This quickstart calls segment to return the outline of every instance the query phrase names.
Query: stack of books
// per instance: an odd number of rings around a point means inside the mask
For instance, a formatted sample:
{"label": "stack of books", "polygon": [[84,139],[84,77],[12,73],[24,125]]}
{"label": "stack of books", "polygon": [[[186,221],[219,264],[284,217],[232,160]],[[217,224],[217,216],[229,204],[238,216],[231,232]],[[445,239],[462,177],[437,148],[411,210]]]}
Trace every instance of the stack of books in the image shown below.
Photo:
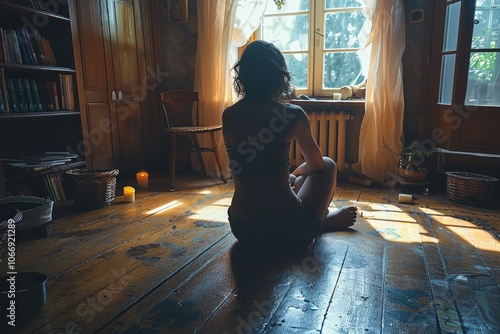
{"label": "stack of books", "polygon": [[20,159],[2,159],[3,164],[6,172],[32,172],[55,167],[65,165],[72,162],[78,161],[80,155],[67,152],[45,152],[45,154],[39,155],[28,156],[24,156]]}
{"label": "stack of books", "polygon": [[[7,183],[5,191],[7,196],[30,196],[49,197],[56,202],[65,200],[66,196],[62,184],[61,176],[62,172],[68,168],[64,166],[82,160],[78,154],[62,151],[64,152],[46,152],[40,155],[24,156],[20,159],[8,159],[2,158],[3,167],[6,174],[12,176],[13,180],[7,179]],[[41,173],[34,173],[34,177],[26,178],[22,178],[23,173],[37,172],[38,171],[45,171]],[[57,167],[63,167],[59,171]]]}

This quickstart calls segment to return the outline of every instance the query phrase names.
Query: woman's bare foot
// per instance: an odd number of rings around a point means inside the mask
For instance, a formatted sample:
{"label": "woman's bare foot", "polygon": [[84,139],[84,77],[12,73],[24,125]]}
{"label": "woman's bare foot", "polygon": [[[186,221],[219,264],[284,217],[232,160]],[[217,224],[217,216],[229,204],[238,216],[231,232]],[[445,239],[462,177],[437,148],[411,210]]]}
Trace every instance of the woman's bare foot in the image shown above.
{"label": "woman's bare foot", "polygon": [[332,212],[327,213],[322,223],[322,227],[324,232],[333,231],[344,230],[353,225],[357,218],[357,206],[347,206],[336,210]]}

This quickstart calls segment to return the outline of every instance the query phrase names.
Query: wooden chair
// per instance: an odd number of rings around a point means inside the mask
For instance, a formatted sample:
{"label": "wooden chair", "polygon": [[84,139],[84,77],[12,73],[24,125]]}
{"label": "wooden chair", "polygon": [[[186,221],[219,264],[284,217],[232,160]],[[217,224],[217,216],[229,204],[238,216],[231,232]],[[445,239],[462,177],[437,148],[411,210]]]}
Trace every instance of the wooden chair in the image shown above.
{"label": "wooden chair", "polygon": [[[222,172],[221,163],[219,155],[219,147],[214,133],[222,130],[222,125],[199,125],[198,92],[183,90],[171,90],[160,93],[162,104],[166,122],[166,126],[162,130],[168,134],[170,139],[170,190],[174,192],[175,164],[176,152],[182,150],[187,150],[191,152],[196,152],[202,168],[203,173],[206,177],[206,171],[201,152],[213,152],[217,163],[221,179],[224,183],[228,183]],[[200,147],[197,134],[209,133],[211,139],[212,147]],[[191,136],[192,142],[188,145],[181,146],[177,147],[176,137],[180,135],[185,136]],[[193,109],[195,110],[196,124],[193,124]],[[192,107],[195,103],[195,108]]]}

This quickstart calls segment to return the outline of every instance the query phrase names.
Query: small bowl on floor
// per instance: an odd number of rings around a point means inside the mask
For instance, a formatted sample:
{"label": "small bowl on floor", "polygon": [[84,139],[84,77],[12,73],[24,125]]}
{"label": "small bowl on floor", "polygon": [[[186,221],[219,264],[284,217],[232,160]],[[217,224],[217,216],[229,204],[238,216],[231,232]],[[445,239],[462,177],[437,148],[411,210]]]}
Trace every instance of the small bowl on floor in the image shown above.
{"label": "small bowl on floor", "polygon": [[45,304],[47,299],[46,285],[47,277],[45,274],[34,272],[18,272],[17,274],[7,275],[0,278],[0,302],[3,312],[3,319],[14,319],[17,324],[21,321],[31,320],[37,316]]}

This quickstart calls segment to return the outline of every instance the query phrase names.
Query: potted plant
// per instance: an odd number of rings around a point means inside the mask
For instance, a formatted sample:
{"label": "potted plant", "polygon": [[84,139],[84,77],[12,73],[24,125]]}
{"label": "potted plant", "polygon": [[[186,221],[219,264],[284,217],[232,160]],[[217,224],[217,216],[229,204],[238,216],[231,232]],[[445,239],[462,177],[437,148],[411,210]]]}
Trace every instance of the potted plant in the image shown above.
{"label": "potted plant", "polygon": [[406,146],[402,151],[399,158],[398,167],[397,173],[399,177],[406,181],[417,182],[423,182],[427,175],[429,170],[425,167],[427,159],[431,154],[432,152],[419,144],[416,140],[410,146]]}

